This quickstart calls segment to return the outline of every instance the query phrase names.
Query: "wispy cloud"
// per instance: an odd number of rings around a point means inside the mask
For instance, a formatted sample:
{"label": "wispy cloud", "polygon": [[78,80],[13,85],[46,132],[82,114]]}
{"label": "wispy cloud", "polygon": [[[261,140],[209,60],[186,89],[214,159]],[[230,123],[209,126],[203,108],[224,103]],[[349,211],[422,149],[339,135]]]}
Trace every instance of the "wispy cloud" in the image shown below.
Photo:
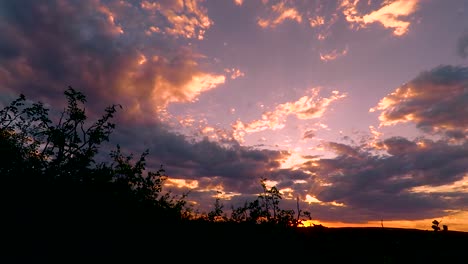
{"label": "wispy cloud", "polygon": [[338,50],[336,49],[326,53],[320,53],[320,59],[325,62],[335,60],[339,58],[340,57],[345,56],[348,52],[348,47],[346,47],[346,48],[342,50]]}
{"label": "wispy cloud", "polygon": [[239,120],[233,125],[233,128],[239,136],[245,133],[257,132],[269,129],[274,130],[285,128],[286,118],[289,116],[294,116],[299,119],[310,119],[319,118],[323,115],[330,105],[333,102],[346,97],[346,95],[337,91],[333,91],[332,95],[327,98],[319,96],[320,88],[314,88],[309,91],[310,95],[306,95],[293,102],[289,102],[277,105],[273,111],[263,113],[261,119],[245,123]]}
{"label": "wispy cloud", "polygon": [[385,28],[389,28],[393,29],[393,34],[397,36],[401,36],[407,33],[411,24],[407,19],[416,11],[420,0],[397,0],[385,1],[379,9],[363,15],[359,14],[358,7],[359,0],[343,0],[341,4],[346,20],[361,27],[365,27],[369,24],[378,23],[382,24]]}
{"label": "wispy cloud", "polygon": [[292,20],[298,22],[296,23],[301,23],[302,21],[302,17],[296,8],[289,6],[286,5],[286,1],[281,1],[271,7],[272,13],[271,17],[267,18],[260,18],[257,22],[260,27],[264,28],[271,27],[273,28],[287,20]]}
{"label": "wispy cloud", "polygon": [[241,6],[242,5],[244,0],[234,0],[234,3],[239,6]]}
{"label": "wispy cloud", "polygon": [[323,16],[317,16],[313,18],[309,18],[309,23],[311,27],[317,27],[325,24],[325,20]]}
{"label": "wispy cloud", "polygon": [[[164,28],[164,32],[171,35],[180,36],[187,38],[194,38],[203,39],[206,31],[208,29],[212,26],[213,22],[207,15],[207,10],[199,4],[204,1],[196,0],[185,1],[181,0],[171,1],[149,1],[145,0],[140,3],[142,9],[146,10],[151,13],[152,17],[156,17],[160,15],[164,16],[170,24]],[[148,28],[158,28],[157,23]]]}
{"label": "wispy cloud", "polygon": [[302,139],[307,139],[314,138],[316,135],[316,131],[314,130],[308,130],[304,132],[303,135]]}
{"label": "wispy cloud", "polygon": [[233,80],[238,78],[241,77],[245,76],[245,73],[236,68],[227,68],[223,70],[230,76],[230,79],[234,79]]}

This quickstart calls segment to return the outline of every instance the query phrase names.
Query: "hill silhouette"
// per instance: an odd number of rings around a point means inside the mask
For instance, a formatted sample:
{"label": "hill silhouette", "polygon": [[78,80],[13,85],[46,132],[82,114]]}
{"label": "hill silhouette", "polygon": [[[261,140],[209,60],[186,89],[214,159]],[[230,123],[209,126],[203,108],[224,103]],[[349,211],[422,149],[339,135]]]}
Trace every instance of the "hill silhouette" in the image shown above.
{"label": "hill silhouette", "polygon": [[147,171],[145,160],[150,151],[143,152],[138,159],[122,153],[120,146],[111,151],[107,161],[97,162],[95,158],[102,144],[107,141],[115,126],[112,119],[120,105],[113,105],[106,108],[102,117],[90,123],[84,107],[86,96],[71,87],[64,92],[68,105],[55,123],[42,103],[28,103],[25,96],[21,95],[0,111],[0,173],[2,181],[3,251],[3,263],[46,263],[53,262],[72,263],[127,261],[132,263],[151,262],[247,262],[308,261],[316,263],[328,263],[337,261],[375,263],[437,262],[464,263],[468,261],[464,253],[468,240],[468,233],[452,231],[430,231],[388,228],[328,228],[323,226],[301,227],[302,221],[310,218],[310,213],[302,210],[285,210],[280,208],[281,194],[276,187],[267,188],[263,179],[259,182],[264,191],[254,200],[234,209],[230,217],[226,216],[219,198],[215,202],[215,209],[207,214],[195,214],[186,204],[185,195],[178,197],[162,189],[167,176],[163,167],[156,171]]}

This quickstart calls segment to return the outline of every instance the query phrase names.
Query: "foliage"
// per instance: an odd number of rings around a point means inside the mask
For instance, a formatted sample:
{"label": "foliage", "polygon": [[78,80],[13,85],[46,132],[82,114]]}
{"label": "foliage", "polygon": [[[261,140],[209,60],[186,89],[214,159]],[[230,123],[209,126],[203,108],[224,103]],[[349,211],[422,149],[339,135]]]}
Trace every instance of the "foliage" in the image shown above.
{"label": "foliage", "polygon": [[223,210],[224,206],[220,201],[220,198],[216,198],[214,205],[214,209],[207,214],[207,217],[208,221],[212,222],[221,221],[227,221],[227,216],[225,215]]}
{"label": "foliage", "polygon": [[[432,230],[433,228],[434,232],[440,231],[440,229],[439,225],[441,222],[442,221],[433,220],[432,222],[433,226],[432,224]],[[443,225],[443,231],[447,231],[448,230],[448,226],[447,225]]]}
{"label": "foliage", "polygon": [[108,140],[115,127],[112,119],[120,105],[113,105],[106,108],[103,115],[94,122],[89,121],[84,106],[87,98],[81,93],[70,87],[64,93],[68,106],[59,114],[55,123],[49,115],[49,111],[42,102],[30,103],[23,94],[0,111],[0,155],[5,158],[0,159],[0,172],[8,189],[3,193],[5,200],[11,201],[7,204],[12,211],[10,215],[14,219],[21,218],[25,215],[32,215],[31,222],[42,218],[45,222],[57,216],[64,217],[68,211],[72,216],[71,221],[93,214],[103,221],[117,221],[111,217],[119,215],[118,221],[126,221],[139,215],[155,219],[180,220],[185,212],[185,195],[180,198],[172,196],[170,192],[162,193],[163,184],[167,178],[162,167],[155,172],[146,170],[147,149],[135,163],[132,155],[124,156],[119,145],[110,153],[111,163],[96,163],[96,157],[102,144]]}
{"label": "foliage", "polygon": [[297,227],[303,225],[304,217],[307,217],[310,221],[310,212],[306,211],[300,210],[299,205],[299,201],[298,199],[297,217],[295,211],[291,209],[289,210],[281,209],[279,205],[282,198],[281,194],[278,189],[274,186],[270,188],[267,188],[266,183],[267,178],[261,178],[260,183],[262,191],[254,201],[247,203],[247,202],[242,206],[235,208],[231,206],[231,217],[230,221],[240,223],[244,222],[248,223],[263,224],[272,224],[287,227]]}

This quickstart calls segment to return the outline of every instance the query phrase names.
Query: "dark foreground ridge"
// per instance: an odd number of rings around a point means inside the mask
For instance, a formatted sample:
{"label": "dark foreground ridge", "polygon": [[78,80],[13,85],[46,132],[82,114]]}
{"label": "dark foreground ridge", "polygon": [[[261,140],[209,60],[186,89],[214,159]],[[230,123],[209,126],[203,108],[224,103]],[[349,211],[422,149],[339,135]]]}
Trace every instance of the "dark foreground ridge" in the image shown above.
{"label": "dark foreground ridge", "polygon": [[131,263],[157,263],[165,259],[175,262],[205,262],[209,263],[222,262],[232,259],[240,262],[251,261],[296,261],[305,260],[314,263],[348,263],[353,260],[363,263],[467,263],[468,259],[466,253],[468,242],[468,233],[454,231],[438,232],[408,229],[386,228],[288,228],[272,226],[231,223],[186,222],[175,225],[156,223],[146,227],[136,223],[125,228],[109,225],[98,227],[67,227],[61,224],[46,228],[37,227],[15,234],[9,245],[13,246],[10,257],[16,263],[72,262],[87,263],[97,261],[109,262],[126,260]]}

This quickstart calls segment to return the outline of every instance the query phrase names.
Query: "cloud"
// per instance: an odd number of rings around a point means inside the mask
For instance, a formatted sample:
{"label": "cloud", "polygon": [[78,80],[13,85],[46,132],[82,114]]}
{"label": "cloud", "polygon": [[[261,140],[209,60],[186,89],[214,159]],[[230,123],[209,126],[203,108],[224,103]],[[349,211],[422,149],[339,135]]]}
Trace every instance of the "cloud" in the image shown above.
{"label": "cloud", "polygon": [[[2,44],[0,44],[0,83],[3,89],[23,93],[42,100],[53,100],[54,95],[61,97],[62,91],[70,85],[86,94],[92,107],[90,111],[97,108],[101,109],[110,103],[121,103],[126,109],[125,113],[139,119],[153,119],[161,109],[174,102],[193,102],[202,93],[215,88],[225,82],[225,75],[202,71],[197,63],[204,57],[183,46],[178,46],[170,36],[198,37],[201,32],[195,28],[207,29],[209,25],[204,9],[198,6],[198,1],[123,2],[125,1],[107,2],[95,0],[71,1],[43,1],[39,5],[38,1],[26,0],[21,2],[9,1],[1,3],[0,28],[3,33]],[[168,17],[160,22],[153,16],[148,16],[148,12],[159,12]],[[147,35],[148,24],[161,29],[164,32]],[[171,20],[170,15],[178,16],[181,20]],[[184,22],[189,16],[191,25]],[[185,17],[179,12],[187,12]]]}
{"label": "cloud", "polygon": [[345,56],[348,52],[348,47],[346,47],[346,48],[340,51],[335,49],[330,52],[326,53],[320,53],[320,59],[325,62],[335,60],[340,57]]}
{"label": "cloud", "polygon": [[308,130],[304,132],[303,135],[302,139],[308,139],[312,138],[316,136],[316,131],[314,130]]}
{"label": "cloud", "polygon": [[380,143],[378,144],[382,145],[388,154],[396,156],[403,155],[406,153],[412,153],[418,149],[418,144],[403,137],[393,137],[388,139],[387,139]]}
{"label": "cloud", "polygon": [[272,17],[263,19],[262,18],[257,21],[258,25],[263,28],[265,28],[269,27],[273,28],[280,24],[281,24],[286,20],[292,20],[298,22],[296,23],[301,23],[302,21],[302,17],[299,13],[294,7],[290,7],[286,6],[285,1],[281,1],[271,7],[273,13]]}
{"label": "cloud", "polygon": [[463,58],[467,58],[468,56],[468,32],[464,32],[466,33],[461,36],[460,37],[457,44],[457,50],[459,55]]}
{"label": "cloud", "polygon": [[288,116],[295,116],[296,118],[305,120],[319,118],[323,115],[331,103],[347,96],[337,91],[333,91],[332,95],[328,98],[320,97],[319,94],[320,89],[314,88],[309,91],[310,95],[306,95],[293,102],[289,102],[277,105],[273,111],[266,112],[262,114],[262,119],[252,121],[248,123],[245,123],[239,120],[233,125],[233,128],[239,136],[244,133],[248,133],[257,132],[269,129],[274,130],[281,129],[285,127],[286,120]]}
{"label": "cloud", "polygon": [[[376,155],[357,147],[334,142],[325,142],[323,146],[336,153],[337,157],[326,159],[316,159],[303,164],[303,169],[317,176],[317,181],[321,183],[321,188],[316,190],[315,197],[324,203],[335,202],[345,205],[338,209],[342,214],[342,221],[351,221],[355,220],[364,221],[383,219],[418,219],[436,217],[448,214],[446,210],[464,210],[468,209],[465,202],[468,195],[466,193],[442,192],[433,193],[426,190],[456,183],[463,179],[468,174],[468,144],[454,145],[441,141],[434,141],[426,139],[420,139],[413,141],[399,137],[387,139],[378,143],[386,146],[387,155]],[[415,192],[416,187],[424,187],[426,191]],[[323,217],[333,219],[332,215],[324,213]]]}
{"label": "cloud", "polygon": [[414,79],[398,88],[393,92],[382,99],[376,107],[370,109],[371,112],[377,111],[381,111],[379,118],[381,126],[387,126],[402,123],[410,122],[415,123],[418,128],[427,133],[436,133],[443,134],[450,138],[460,140],[466,139],[468,134],[468,67],[456,66],[442,65],[428,71],[423,72]]}
{"label": "cloud", "polygon": [[384,2],[380,9],[376,10],[364,15],[360,15],[357,9],[359,0],[342,0],[341,5],[342,11],[347,21],[357,25],[360,27],[365,27],[369,24],[378,23],[382,24],[385,28],[389,28],[393,29],[393,35],[400,36],[407,34],[407,33],[411,24],[409,21],[405,20],[417,10],[420,0],[400,0],[384,1]]}
{"label": "cloud", "polygon": [[259,192],[260,188],[259,180],[267,175],[269,179],[288,183],[292,179],[307,179],[311,176],[303,173],[281,168],[281,162],[289,157],[289,153],[285,151],[280,151],[260,149],[240,145],[234,141],[224,144],[210,140],[206,137],[198,140],[191,140],[189,136],[176,133],[162,123],[145,124],[128,122],[123,126],[118,126],[111,138],[111,144],[120,144],[126,152],[137,153],[149,149],[150,153],[147,160],[149,169],[157,169],[162,164],[169,178],[173,180],[173,184],[167,186],[166,190],[170,190],[177,194],[191,189],[189,200],[196,202],[204,210],[213,203],[214,195],[213,191],[217,190],[227,193],[235,193],[242,202],[249,197]]}
{"label": "cloud", "polygon": [[[206,31],[208,29],[213,25],[213,21],[208,17],[206,9],[199,5],[202,1],[193,0],[189,1],[178,0],[174,1],[170,0],[158,1],[149,1],[143,0],[140,5],[142,9],[149,11],[153,18],[158,16],[156,15],[162,15],[168,21],[170,25],[166,27],[164,31],[168,34],[188,38],[194,38],[203,39]],[[157,28],[156,23],[153,27]]]}
{"label": "cloud", "polygon": [[242,5],[244,0],[234,0],[234,3],[239,6],[241,6]]}
{"label": "cloud", "polygon": [[339,143],[331,142],[327,142],[322,145],[327,149],[330,150],[340,156],[347,156],[357,158],[359,158],[360,154],[359,151],[352,147],[348,145]]}
{"label": "cloud", "polygon": [[309,18],[309,23],[311,27],[317,27],[325,24],[325,20],[323,16],[317,16],[313,18]]}
{"label": "cloud", "polygon": [[223,70],[225,71],[225,72],[229,74],[230,74],[230,78],[234,80],[240,77],[246,76],[244,75],[246,74],[238,69],[234,68],[228,69],[230,68],[227,68]]}

